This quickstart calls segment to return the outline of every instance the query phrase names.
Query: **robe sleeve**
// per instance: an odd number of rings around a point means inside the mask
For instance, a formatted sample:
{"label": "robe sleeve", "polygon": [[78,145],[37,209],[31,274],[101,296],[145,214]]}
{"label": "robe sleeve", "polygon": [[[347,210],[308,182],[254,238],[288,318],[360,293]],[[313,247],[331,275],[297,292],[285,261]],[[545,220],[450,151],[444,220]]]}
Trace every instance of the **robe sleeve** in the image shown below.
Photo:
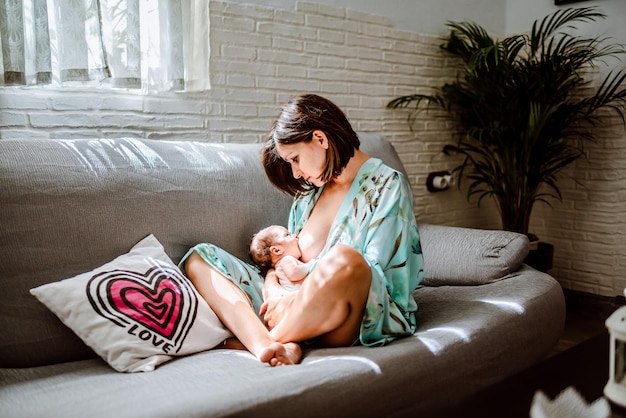
{"label": "robe sleeve", "polygon": [[384,282],[387,292],[395,304],[405,313],[405,317],[409,320],[408,312],[414,312],[417,308],[412,293],[424,277],[424,263],[419,238],[419,233],[414,216],[412,194],[406,180],[398,173],[394,173],[388,178],[377,197],[377,203],[368,226],[362,253],[372,269],[374,275],[379,276]]}

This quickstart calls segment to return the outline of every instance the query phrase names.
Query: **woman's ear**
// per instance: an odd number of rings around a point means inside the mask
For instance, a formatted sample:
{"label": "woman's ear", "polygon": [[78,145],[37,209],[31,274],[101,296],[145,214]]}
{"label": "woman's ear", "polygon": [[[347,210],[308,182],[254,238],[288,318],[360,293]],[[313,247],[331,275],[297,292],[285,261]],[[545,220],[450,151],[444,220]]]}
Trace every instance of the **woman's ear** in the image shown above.
{"label": "woman's ear", "polygon": [[320,144],[323,148],[328,149],[328,139],[326,135],[323,131],[319,130],[314,130],[313,133],[313,140]]}

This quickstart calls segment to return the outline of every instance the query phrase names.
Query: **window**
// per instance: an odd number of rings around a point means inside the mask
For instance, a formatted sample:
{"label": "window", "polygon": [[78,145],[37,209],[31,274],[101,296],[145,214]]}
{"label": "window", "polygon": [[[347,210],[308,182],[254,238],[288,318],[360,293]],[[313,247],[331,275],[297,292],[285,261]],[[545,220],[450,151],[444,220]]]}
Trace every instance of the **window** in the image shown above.
{"label": "window", "polygon": [[51,85],[55,87],[86,85],[107,88],[141,89],[146,92],[179,91],[197,91],[209,89],[209,2],[200,0],[0,0],[0,86],[27,85]]}

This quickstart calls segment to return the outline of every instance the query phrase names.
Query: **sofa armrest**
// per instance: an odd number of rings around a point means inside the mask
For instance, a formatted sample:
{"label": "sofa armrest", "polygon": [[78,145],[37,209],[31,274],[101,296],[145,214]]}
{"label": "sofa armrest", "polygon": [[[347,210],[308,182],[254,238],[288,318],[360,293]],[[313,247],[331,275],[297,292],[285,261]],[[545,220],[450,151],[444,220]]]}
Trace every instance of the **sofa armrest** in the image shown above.
{"label": "sofa armrest", "polygon": [[519,269],[529,251],[528,239],[525,235],[508,231],[494,230],[486,230],[418,223],[424,260],[426,267],[426,273],[422,284],[428,286],[457,285],[478,285],[493,282]]}

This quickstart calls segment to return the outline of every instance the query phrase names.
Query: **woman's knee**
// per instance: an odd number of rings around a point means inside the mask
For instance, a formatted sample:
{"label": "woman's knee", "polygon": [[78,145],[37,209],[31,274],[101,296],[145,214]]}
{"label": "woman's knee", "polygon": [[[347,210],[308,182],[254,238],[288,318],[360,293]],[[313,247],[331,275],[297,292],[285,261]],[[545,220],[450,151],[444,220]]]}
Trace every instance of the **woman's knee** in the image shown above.
{"label": "woman's knee", "polygon": [[196,288],[209,286],[214,288],[216,279],[220,283],[226,282],[231,283],[228,279],[216,270],[201,257],[198,253],[194,252],[187,259],[184,266],[187,277],[190,279]]}
{"label": "woman's knee", "polygon": [[195,252],[193,252],[185,261],[184,265],[184,269],[187,277],[191,280],[193,284],[197,286],[197,282],[200,278],[208,273],[211,267],[206,263],[202,257]]}
{"label": "woman's knee", "polygon": [[217,304],[224,300],[231,304],[241,301],[245,301],[246,305],[250,305],[250,301],[244,291],[237,286],[222,274],[216,270],[210,265],[198,254],[194,252],[187,259],[184,265],[186,274],[196,289],[214,310]]}

